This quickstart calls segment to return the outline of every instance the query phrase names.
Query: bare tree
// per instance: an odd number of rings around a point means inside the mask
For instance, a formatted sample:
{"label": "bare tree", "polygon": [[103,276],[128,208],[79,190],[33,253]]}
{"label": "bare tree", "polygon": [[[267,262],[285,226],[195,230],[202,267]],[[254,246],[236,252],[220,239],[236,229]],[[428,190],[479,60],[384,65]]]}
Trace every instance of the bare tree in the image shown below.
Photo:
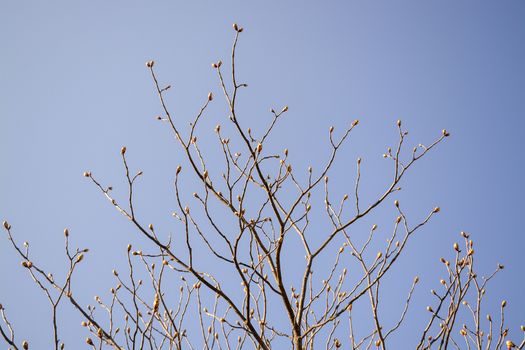
{"label": "bare tree", "polygon": [[[142,172],[133,172],[126,158],[126,146],[120,152],[127,182],[128,198],[115,199],[111,187],[106,186],[90,172],[83,173],[94,185],[154,248],[150,253],[127,247],[128,272],[123,274],[113,270],[116,283],[108,300],[95,296],[96,305],[85,307],[76,299],[71,278],[89,249],[72,249],[69,244],[69,230],[64,230],[65,254],[69,263],[65,280],[59,281],[31,258],[28,244],[15,241],[9,222],[3,223],[8,238],[31,277],[48,299],[52,310],[52,329],[55,349],[63,349],[57,318],[57,305],[69,302],[84,318],[82,325],[90,335],[85,341],[90,348],[139,349],[229,349],[252,348],[268,350],[274,348],[312,349],[317,348],[386,349],[391,338],[406,320],[413,294],[419,279],[415,277],[407,295],[402,312],[393,324],[384,321],[380,300],[384,278],[407,247],[410,238],[440,212],[440,207],[430,208],[422,219],[410,224],[400,203],[394,199],[396,216],[385,245],[375,253],[377,225],[373,225],[363,239],[349,229],[398,192],[405,174],[450,135],[445,129],[426,145],[420,144],[408,152],[403,149],[408,135],[401,122],[397,121],[398,143],[382,156],[392,163],[392,180],[376,199],[360,197],[361,159],[357,159],[352,195],[335,196],[331,191],[328,175],[345,142],[359,125],[358,119],[337,136],[332,126],[327,136],[331,151],[322,168],[315,171],[310,167],[305,174],[296,174],[288,157],[288,149],[279,155],[266,151],[269,138],[288,109],[271,110],[272,119],[267,128],[258,133],[245,126],[236,109],[239,91],[248,86],[238,80],[236,66],[236,47],[243,28],[234,23],[235,36],[231,53],[230,77],[225,76],[222,61],[213,63],[227,105],[232,135],[225,135],[219,124],[215,129],[217,144],[223,158],[223,169],[207,167],[205,150],[200,148],[196,136],[198,125],[214,98],[209,94],[186,131],[174,119],[164,98],[170,86],[163,86],[156,75],[154,61],[146,62],[164,113],[157,118],[171,129],[187,160],[187,172],[179,165],[175,172],[174,189],[178,209],[173,215],[180,222],[181,232],[176,239],[156,231],[153,225],[140,221],[134,207],[134,188]],[[525,348],[525,339],[518,344],[508,339],[504,316],[506,302],[502,301],[500,314],[495,321],[492,316],[482,317],[482,303],[487,284],[504,267],[500,265],[487,277],[479,277],[476,271],[473,242],[467,233],[461,232],[463,244],[454,244],[450,259],[441,258],[446,276],[437,290],[432,290],[434,301],[428,308],[428,323],[415,336],[411,343],[418,349],[476,348],[480,349]],[[11,349],[29,349],[26,340],[20,344],[1,304],[2,323],[0,327],[1,336]],[[369,332],[357,332],[354,326],[353,307],[361,302],[369,304]],[[181,186],[181,174],[193,175],[200,185],[193,197],[197,206],[191,209],[185,202],[186,191]],[[292,277],[283,261],[290,250],[303,257],[301,277]],[[199,257],[204,253],[212,256],[225,274],[217,274],[202,268]],[[313,232],[311,222],[322,216],[329,224],[329,231]],[[468,324],[458,325],[461,309],[471,316]],[[179,287],[164,281],[174,276],[180,277]]]}

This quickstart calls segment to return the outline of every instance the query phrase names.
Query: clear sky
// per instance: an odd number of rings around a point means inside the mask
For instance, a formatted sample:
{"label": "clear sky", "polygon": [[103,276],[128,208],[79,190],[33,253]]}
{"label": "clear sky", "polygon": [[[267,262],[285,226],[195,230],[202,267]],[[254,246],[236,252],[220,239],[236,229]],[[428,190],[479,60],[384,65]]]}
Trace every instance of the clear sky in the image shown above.
{"label": "clear sky", "polygon": [[[76,282],[80,299],[87,304],[112,285],[111,269],[125,264],[125,246],[130,241],[139,246],[145,243],[81,174],[86,169],[121,191],[125,185],[118,150],[126,144],[133,167],[144,170],[140,209],[143,217],[168,230],[173,204],[171,181],[182,156],[167,128],[153,119],[161,111],[144,62],[154,58],[160,79],[173,87],[168,101],[182,126],[190,121],[209,91],[221,92],[210,63],[228,57],[233,36],[231,24],[236,21],[245,27],[239,48],[239,76],[250,85],[242,96],[243,124],[254,128],[267,124],[269,108],[291,107],[275,139],[277,149],[288,147],[299,170],[326,153],[326,134],[331,124],[339,131],[356,118],[362,122],[332,177],[340,179],[335,190],[350,191],[356,156],[363,156],[364,191],[372,196],[385,181],[382,153],[396,141],[395,121],[400,118],[410,133],[409,146],[434,139],[445,127],[453,135],[414,170],[403,185],[404,190],[398,197],[415,221],[437,204],[443,209],[439,216],[416,237],[393,275],[392,293],[402,298],[416,273],[423,279],[403,335],[419,331],[424,307],[431,301],[429,290],[436,287],[440,272],[439,256],[448,255],[461,230],[470,232],[475,239],[480,271],[490,272],[499,261],[507,266],[488,290],[487,302],[497,306],[504,297],[509,301],[508,320],[513,335],[525,321],[523,233],[525,94],[525,2],[518,0],[488,1],[258,1],[6,1],[0,1],[0,218],[9,220],[19,241],[29,241],[36,259],[57,272],[63,266],[62,229],[69,226],[75,245],[92,248]],[[6,306],[19,335],[44,348],[50,343],[49,310],[44,299],[23,269],[4,238],[0,240],[0,302]],[[86,335],[75,313],[64,307],[66,344],[73,344]],[[212,146],[215,122],[227,124],[226,111],[218,107],[203,123],[201,141]],[[396,214],[390,200],[374,220],[386,226]],[[399,305],[392,305],[392,312],[398,313]]]}

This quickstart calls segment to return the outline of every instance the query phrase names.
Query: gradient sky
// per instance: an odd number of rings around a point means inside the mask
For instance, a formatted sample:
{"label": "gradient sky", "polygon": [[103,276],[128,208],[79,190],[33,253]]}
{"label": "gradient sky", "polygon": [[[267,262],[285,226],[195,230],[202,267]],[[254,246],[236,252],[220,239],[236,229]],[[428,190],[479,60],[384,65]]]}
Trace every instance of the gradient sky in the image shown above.
{"label": "gradient sky", "polygon": [[[391,277],[402,282],[401,298],[415,274],[422,276],[422,285],[416,297],[411,319],[401,334],[411,334],[420,329],[420,319],[440,272],[439,256],[447,255],[462,230],[470,232],[475,240],[480,272],[490,272],[498,261],[507,267],[488,290],[487,302],[497,306],[504,297],[509,301],[508,318],[511,334],[519,334],[519,325],[525,322],[523,202],[525,109],[525,2],[518,0],[488,1],[271,1],[259,2],[237,1],[5,1],[0,2],[0,160],[0,218],[9,220],[19,241],[29,241],[36,259],[57,272],[62,265],[62,229],[69,226],[75,245],[92,248],[76,282],[81,300],[87,304],[98,291],[106,291],[112,284],[111,267],[124,265],[126,243],[144,244],[133,229],[81,175],[87,168],[105,182],[124,188],[119,148],[126,144],[133,167],[145,170],[140,194],[142,215],[161,227],[168,227],[173,203],[171,185],[175,167],[183,159],[167,128],[153,119],[161,111],[144,62],[153,58],[161,81],[172,84],[169,103],[183,126],[194,116],[208,92],[221,93],[210,63],[228,57],[233,36],[231,24],[236,21],[245,27],[239,46],[239,76],[250,85],[242,96],[243,124],[255,128],[268,122],[268,109],[290,105],[290,111],[274,138],[276,149],[289,148],[297,169],[303,169],[326,149],[326,129],[334,124],[337,132],[357,118],[362,122],[332,176],[341,192],[352,190],[345,182],[354,171],[355,157],[363,156],[364,193],[373,194],[384,180],[382,152],[396,141],[395,121],[401,118],[409,133],[409,146],[435,139],[445,127],[453,135],[413,171],[403,184],[404,191],[397,196],[414,220],[426,214],[429,208],[439,204],[443,212],[412,241],[410,249]],[[19,335],[44,349],[51,339],[47,302],[21,267],[4,236],[0,241],[0,302],[6,306]],[[65,308],[62,320],[71,321],[64,338],[71,349],[86,335],[75,313]],[[219,121],[227,125],[225,106],[216,108],[202,124],[202,143],[214,144],[213,126]],[[376,220],[389,223],[396,214],[388,201]]]}

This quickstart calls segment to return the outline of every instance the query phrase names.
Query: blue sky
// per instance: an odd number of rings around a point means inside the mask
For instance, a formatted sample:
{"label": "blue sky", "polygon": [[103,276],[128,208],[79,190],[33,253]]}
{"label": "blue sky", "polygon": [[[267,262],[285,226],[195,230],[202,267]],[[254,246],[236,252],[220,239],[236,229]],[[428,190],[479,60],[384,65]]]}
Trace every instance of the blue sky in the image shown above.
{"label": "blue sky", "polygon": [[[420,274],[423,284],[417,295],[413,316],[405,328],[406,335],[418,326],[439,272],[439,257],[448,253],[461,230],[473,233],[480,271],[490,272],[497,262],[507,265],[487,294],[487,301],[497,306],[502,298],[509,300],[508,321],[515,335],[524,318],[523,249],[525,242],[521,220],[524,210],[523,168],[525,93],[525,6],[522,1],[349,1],[313,2],[269,1],[265,2],[85,1],[2,1],[0,5],[0,35],[2,46],[0,58],[0,155],[0,218],[10,220],[18,239],[30,242],[34,256],[52,270],[61,269],[62,229],[69,226],[76,244],[92,248],[77,284],[85,303],[91,302],[93,295],[112,286],[111,265],[124,266],[126,243],[146,244],[81,175],[86,168],[120,191],[125,185],[118,152],[126,144],[133,167],[144,170],[139,206],[144,217],[162,228],[173,225],[169,215],[173,206],[171,181],[182,156],[167,128],[153,119],[161,112],[144,62],[154,58],[160,79],[173,85],[168,102],[182,125],[189,123],[209,91],[221,93],[210,62],[228,58],[233,36],[231,24],[236,21],[245,27],[239,46],[239,74],[249,85],[240,102],[245,125],[255,129],[267,123],[269,109],[290,105],[290,111],[274,138],[276,149],[288,148],[298,170],[326,154],[326,130],[333,124],[338,132],[357,118],[361,123],[333,174],[335,191],[349,191],[347,175],[353,174],[356,156],[363,157],[364,192],[372,197],[385,182],[383,152],[396,141],[395,120],[401,119],[409,132],[410,146],[431,141],[445,128],[453,135],[411,173],[398,197],[413,218],[421,217],[437,204],[443,211],[414,241],[391,278],[403,281],[406,288],[391,293],[403,295],[414,275]],[[0,245],[0,302],[6,305],[19,332],[36,344],[45,344],[52,338],[48,329],[31,325],[49,320],[48,307],[4,239]],[[227,112],[220,101],[203,122],[201,140],[206,147],[214,146],[213,128],[218,121],[227,125]],[[378,224],[389,222],[396,215],[389,202],[377,213]],[[64,336],[69,344],[85,332],[75,325]],[[75,314],[65,307],[64,321],[80,322]]]}

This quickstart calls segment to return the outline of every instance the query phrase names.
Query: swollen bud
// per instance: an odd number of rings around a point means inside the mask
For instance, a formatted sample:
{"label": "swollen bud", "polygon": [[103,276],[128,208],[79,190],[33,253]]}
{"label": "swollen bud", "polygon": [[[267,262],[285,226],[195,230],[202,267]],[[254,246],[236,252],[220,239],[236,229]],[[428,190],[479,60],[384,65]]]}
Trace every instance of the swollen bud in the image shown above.
{"label": "swollen bud", "polygon": [[3,221],[3,227],[7,230],[8,230],[12,227],[11,226],[7,221]]}
{"label": "swollen bud", "polygon": [[213,99],[213,95],[211,91],[208,95],[208,101],[212,101]]}
{"label": "swollen bud", "polygon": [[158,312],[159,304],[159,295],[157,294],[155,294],[153,305],[153,313],[157,313]]}
{"label": "swollen bud", "polygon": [[506,343],[507,349],[517,348],[516,347],[516,346],[511,340],[507,340]]}
{"label": "swollen bud", "polygon": [[122,147],[120,152],[122,156],[123,155],[126,153],[126,147],[124,147],[126,146]]}
{"label": "swollen bud", "polygon": [[22,343],[22,347],[24,350],[28,350],[29,348],[28,342],[24,340]]}
{"label": "swollen bud", "polygon": [[151,60],[146,62],[146,66],[149,68],[152,68],[154,66],[154,62],[155,61]]}
{"label": "swollen bud", "polygon": [[176,175],[178,175],[181,171],[182,168],[181,165],[178,165],[176,169]]}

